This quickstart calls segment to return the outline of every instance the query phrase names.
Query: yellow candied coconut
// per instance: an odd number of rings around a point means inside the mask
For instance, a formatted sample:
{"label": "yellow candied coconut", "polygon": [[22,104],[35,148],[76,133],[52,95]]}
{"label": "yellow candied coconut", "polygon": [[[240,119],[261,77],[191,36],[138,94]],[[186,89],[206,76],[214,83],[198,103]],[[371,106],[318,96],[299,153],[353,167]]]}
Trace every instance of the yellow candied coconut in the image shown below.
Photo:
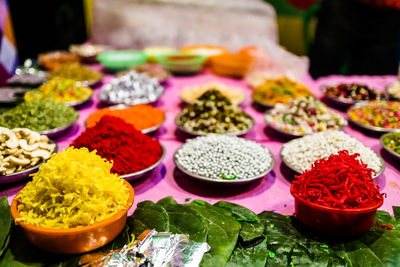
{"label": "yellow candied coconut", "polygon": [[18,211],[21,216],[16,222],[20,221],[37,226],[51,228],[71,228],[79,226],[87,226],[103,220],[126,208],[129,196],[129,189],[123,184],[123,180],[118,175],[110,173],[112,167],[111,163],[97,155],[95,150],[90,153],[87,148],[75,149],[71,147],[60,153],[53,154],[46,164],[41,165],[38,172],[33,175],[33,179],[20,192],[17,197],[18,203]]}

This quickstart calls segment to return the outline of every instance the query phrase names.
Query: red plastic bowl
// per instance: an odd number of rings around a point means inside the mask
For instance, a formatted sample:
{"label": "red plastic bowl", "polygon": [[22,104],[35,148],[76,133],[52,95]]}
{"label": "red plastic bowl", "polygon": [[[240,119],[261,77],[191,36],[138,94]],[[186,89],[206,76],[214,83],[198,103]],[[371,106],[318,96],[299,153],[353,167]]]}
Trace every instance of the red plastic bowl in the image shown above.
{"label": "red plastic bowl", "polygon": [[367,208],[349,209],[343,209],[326,207],[318,204],[312,203],[306,200],[300,198],[297,194],[293,192],[293,184],[290,191],[295,200],[295,215],[298,219],[298,220],[309,228],[325,236],[348,237],[358,236],[366,232],[373,226],[377,209],[382,206],[383,200],[373,206]]}

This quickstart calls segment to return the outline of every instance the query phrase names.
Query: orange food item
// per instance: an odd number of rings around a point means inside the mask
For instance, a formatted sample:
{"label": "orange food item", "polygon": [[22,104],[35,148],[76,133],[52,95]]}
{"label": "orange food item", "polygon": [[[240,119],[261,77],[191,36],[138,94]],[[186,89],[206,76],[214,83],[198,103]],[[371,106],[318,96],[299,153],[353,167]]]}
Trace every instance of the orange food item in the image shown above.
{"label": "orange food item", "polygon": [[100,109],[93,113],[89,116],[86,123],[88,128],[95,126],[98,121],[105,115],[109,115],[121,118],[127,123],[132,124],[136,129],[140,131],[146,129],[156,126],[163,122],[165,118],[165,114],[161,109],[152,107],[151,105],[145,104],[139,104],[131,107],[123,108],[120,109],[111,107],[112,108],[108,108]]}

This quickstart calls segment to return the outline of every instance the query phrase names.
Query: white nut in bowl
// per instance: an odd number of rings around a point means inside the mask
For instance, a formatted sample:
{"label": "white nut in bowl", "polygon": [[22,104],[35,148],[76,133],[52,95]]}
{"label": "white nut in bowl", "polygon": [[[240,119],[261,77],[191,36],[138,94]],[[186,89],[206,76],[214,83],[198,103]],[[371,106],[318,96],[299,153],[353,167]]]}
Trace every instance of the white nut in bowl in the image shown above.
{"label": "white nut in bowl", "polygon": [[11,130],[0,126],[0,139],[1,143],[0,148],[0,175],[10,175],[33,167],[40,163],[49,159],[51,154],[55,151],[56,145],[49,140],[47,136],[42,136],[38,133],[24,128],[16,128]]}

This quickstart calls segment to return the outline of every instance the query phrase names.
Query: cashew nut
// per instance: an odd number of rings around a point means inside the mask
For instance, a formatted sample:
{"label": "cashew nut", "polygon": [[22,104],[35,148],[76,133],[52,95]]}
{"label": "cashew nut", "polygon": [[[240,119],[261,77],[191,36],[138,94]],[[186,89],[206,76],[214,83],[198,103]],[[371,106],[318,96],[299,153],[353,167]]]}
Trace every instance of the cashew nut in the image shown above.
{"label": "cashew nut", "polygon": [[25,128],[18,128],[11,130],[6,128],[0,127],[0,175],[6,175],[21,171],[28,168],[35,166],[39,163],[48,159],[55,149],[55,144],[49,142],[48,136],[43,136],[38,133]]}
{"label": "cashew nut", "polygon": [[[19,143],[20,147],[26,151],[33,151],[37,149],[38,149],[39,145],[38,143],[33,143],[35,144],[29,145],[27,144],[27,140],[23,139],[19,140]],[[39,139],[40,141],[40,138]]]}
{"label": "cashew nut", "polygon": [[10,162],[16,165],[26,165],[30,163],[30,160],[28,159],[20,159],[13,156],[10,156],[8,157]]}
{"label": "cashew nut", "polygon": [[39,157],[43,159],[47,159],[50,157],[51,153],[48,151],[40,149],[36,150],[32,152],[32,157]]}
{"label": "cashew nut", "polygon": [[2,127],[0,127],[0,134],[6,136],[6,140],[5,142],[6,146],[10,148],[14,148],[18,147],[18,139],[14,133],[10,130],[6,128]]}

